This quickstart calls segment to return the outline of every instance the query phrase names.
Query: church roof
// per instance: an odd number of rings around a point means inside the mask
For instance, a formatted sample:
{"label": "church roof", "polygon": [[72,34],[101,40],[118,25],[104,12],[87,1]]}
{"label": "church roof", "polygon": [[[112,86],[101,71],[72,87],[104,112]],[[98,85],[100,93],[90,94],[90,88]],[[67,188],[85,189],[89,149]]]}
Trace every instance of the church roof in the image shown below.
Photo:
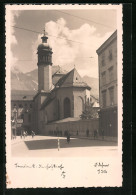
{"label": "church roof", "polygon": [[32,101],[34,96],[36,93],[35,91],[31,91],[17,90],[11,90],[11,100],[14,101]]}
{"label": "church roof", "polygon": [[[75,68],[73,69],[69,72],[61,77],[56,84],[54,89],[53,90],[48,96],[41,106],[41,109],[46,106],[51,102],[54,100],[53,91],[59,87],[81,87],[89,89],[91,89],[91,87],[86,84],[81,77]],[[56,76],[56,73],[55,74]]]}
{"label": "church roof", "polygon": [[55,86],[58,87],[82,87],[90,89],[92,88],[86,84],[81,77],[77,71],[75,67],[74,69],[73,69],[65,75],[59,79]]}
{"label": "church roof", "polygon": [[52,74],[53,78],[55,75],[63,75],[67,73],[67,71],[62,69],[59,65],[57,66],[55,67],[57,67],[55,72],[54,70],[54,73]]}

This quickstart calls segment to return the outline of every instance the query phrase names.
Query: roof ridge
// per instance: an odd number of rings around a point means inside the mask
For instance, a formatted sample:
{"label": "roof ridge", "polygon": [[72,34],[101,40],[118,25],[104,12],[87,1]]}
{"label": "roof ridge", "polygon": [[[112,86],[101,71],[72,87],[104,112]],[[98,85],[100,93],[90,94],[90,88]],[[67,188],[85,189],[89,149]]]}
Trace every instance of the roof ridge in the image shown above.
{"label": "roof ridge", "polygon": [[[72,70],[60,78],[56,84],[56,87],[59,83],[60,83],[60,86],[62,85],[68,76],[72,71],[73,69]],[[62,81],[62,82],[61,84],[60,82]],[[63,79],[64,79],[65,80],[63,80]]]}

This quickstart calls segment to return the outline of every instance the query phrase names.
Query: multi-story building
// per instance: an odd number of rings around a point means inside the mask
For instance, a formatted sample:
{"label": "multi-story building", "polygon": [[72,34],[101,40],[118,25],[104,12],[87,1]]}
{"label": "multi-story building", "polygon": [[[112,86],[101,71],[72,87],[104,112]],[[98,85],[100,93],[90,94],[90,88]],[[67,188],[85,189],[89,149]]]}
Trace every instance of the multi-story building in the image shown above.
{"label": "multi-story building", "polygon": [[[34,117],[33,108],[34,104],[33,101],[33,97],[35,94],[35,92],[29,91],[23,91],[19,90],[21,91],[12,91],[11,96],[11,117],[13,122],[12,125],[13,131],[15,127],[17,129],[16,134],[19,135],[21,134],[21,130],[24,129],[30,134],[32,129],[33,129]],[[16,122],[16,124],[14,123]],[[16,121],[15,120],[16,118]]]}
{"label": "multi-story building", "polygon": [[98,49],[97,51],[96,51],[98,55],[99,73],[99,92],[100,112],[100,117],[99,130],[101,134],[104,130],[104,135],[109,136],[114,136],[116,137],[118,133],[117,122],[117,73],[117,31],[115,31]]}

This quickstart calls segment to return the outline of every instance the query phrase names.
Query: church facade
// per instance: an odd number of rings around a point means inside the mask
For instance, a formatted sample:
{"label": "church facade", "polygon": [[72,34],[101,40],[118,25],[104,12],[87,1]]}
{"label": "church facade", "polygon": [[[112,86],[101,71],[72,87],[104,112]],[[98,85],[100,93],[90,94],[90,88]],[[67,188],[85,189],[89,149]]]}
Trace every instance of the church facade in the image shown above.
{"label": "church facade", "polygon": [[[91,87],[85,83],[75,67],[69,72],[64,71],[60,67],[54,71],[55,67],[52,63],[52,57],[53,53],[52,49],[47,42],[48,37],[44,34],[41,38],[43,42],[39,45],[37,50],[38,60],[37,67],[38,65],[38,93],[27,103],[32,105],[31,118],[31,124],[29,129],[33,130],[38,134],[43,134],[43,133],[47,134],[49,124],[53,124],[57,121],[62,121],[62,124],[66,118],[67,122],[72,120],[77,122],[79,119],[81,123],[80,116],[85,109],[86,105],[90,105],[92,101],[92,97],[90,95]],[[15,102],[12,100],[12,109],[14,109]],[[96,122],[95,128],[98,128],[98,119]],[[84,126],[84,128],[87,128],[88,122]],[[21,101],[27,101],[25,98]]]}

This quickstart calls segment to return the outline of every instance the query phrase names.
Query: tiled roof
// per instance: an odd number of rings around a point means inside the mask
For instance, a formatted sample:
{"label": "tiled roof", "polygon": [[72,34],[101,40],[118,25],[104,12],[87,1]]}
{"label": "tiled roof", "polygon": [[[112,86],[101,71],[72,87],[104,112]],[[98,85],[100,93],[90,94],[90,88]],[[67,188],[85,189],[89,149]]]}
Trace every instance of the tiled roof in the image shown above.
{"label": "tiled roof", "polygon": [[14,90],[12,91],[11,92],[11,100],[14,101],[20,100],[21,102],[21,100],[24,101],[28,101],[33,100],[33,98],[36,93],[35,91],[30,91],[18,90]]}
{"label": "tiled roof", "polygon": [[56,84],[54,89],[53,90],[48,96],[41,106],[41,109],[48,105],[53,99],[54,101],[54,96],[52,96],[54,90],[58,88],[59,87],[82,87],[90,89],[92,88],[86,84],[81,77],[75,68],[69,72],[65,75],[64,75],[60,78]]}
{"label": "tiled roof", "polygon": [[[59,80],[61,78],[66,74],[67,74],[67,71],[63,70],[62,69],[60,66],[57,66],[56,70],[58,71],[54,71],[52,72],[52,79],[53,85],[57,85],[56,84]],[[53,73],[54,72],[54,75]]]}
{"label": "tiled roof", "polygon": [[92,88],[86,84],[81,77],[75,68],[69,72],[61,78],[60,78],[56,84],[56,87],[73,87],[71,86],[76,87],[84,87],[90,89]]}

